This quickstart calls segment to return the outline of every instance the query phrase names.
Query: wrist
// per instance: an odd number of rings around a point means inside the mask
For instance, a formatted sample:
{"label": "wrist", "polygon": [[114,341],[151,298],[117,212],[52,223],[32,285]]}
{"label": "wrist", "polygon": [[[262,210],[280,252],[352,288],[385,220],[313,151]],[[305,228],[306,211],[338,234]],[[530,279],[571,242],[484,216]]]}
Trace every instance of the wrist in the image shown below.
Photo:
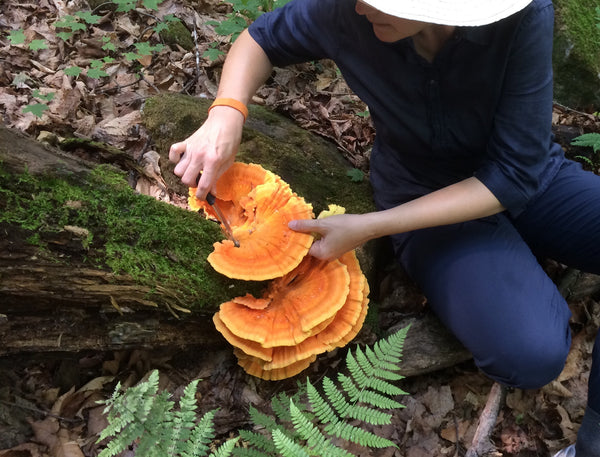
{"label": "wrist", "polygon": [[208,109],[208,114],[214,107],[228,107],[233,109],[241,113],[243,117],[245,122],[249,114],[247,106],[243,103],[237,100],[232,98],[220,97],[216,98]]}

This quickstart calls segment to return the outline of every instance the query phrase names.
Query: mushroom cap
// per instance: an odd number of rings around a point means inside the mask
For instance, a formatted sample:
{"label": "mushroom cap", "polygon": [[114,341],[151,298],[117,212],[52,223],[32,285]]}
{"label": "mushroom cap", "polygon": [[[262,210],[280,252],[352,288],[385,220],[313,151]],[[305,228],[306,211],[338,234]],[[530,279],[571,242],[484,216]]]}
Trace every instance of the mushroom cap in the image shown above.
{"label": "mushroom cap", "polygon": [[263,348],[260,344],[253,341],[241,338],[231,332],[221,320],[218,313],[213,314],[213,321],[216,328],[232,346],[241,350],[246,354],[257,358],[265,362],[272,362],[273,348]]}
{"label": "mushroom cap", "polygon": [[358,334],[364,323],[368,310],[368,304],[369,300],[368,297],[369,291],[369,287],[368,282],[365,281],[365,287],[364,292],[363,305],[359,317],[357,321],[349,333],[345,335],[342,339],[337,342],[337,347],[342,347],[346,345]]}
{"label": "mushroom cap", "polygon": [[334,316],[313,329],[313,335],[307,338],[295,346],[282,346],[273,348],[270,362],[264,359],[263,366],[265,370],[285,367],[291,363],[344,346],[354,338],[362,327],[367,311],[369,287],[366,278],[362,273],[359,262],[353,250],[343,255],[338,260],[347,266],[350,276],[349,293],[343,306]]}
{"label": "mushroom cap", "polygon": [[[229,302],[241,307],[246,307],[256,320],[248,321],[243,318],[245,333],[240,335],[228,328],[221,318],[225,308],[225,313],[233,311],[227,303],[214,317],[216,327],[235,348],[239,364],[250,374],[266,379],[281,379],[295,375],[307,367],[317,355],[345,345],[354,338],[363,325],[367,310],[369,287],[354,251],[345,254],[334,262],[319,261],[312,257],[307,257],[299,267],[285,277],[274,281],[262,298],[256,298],[249,294],[243,297],[238,297]],[[315,265],[332,264],[340,263],[345,265],[349,278],[348,291],[342,307],[333,315],[312,327],[309,332],[304,331],[298,332],[304,339],[292,345],[278,345],[266,347],[270,342],[262,343],[245,338],[249,336],[255,339],[257,334],[256,327],[272,320],[256,312],[266,311],[280,300],[279,294],[287,293],[286,283],[291,287],[302,281],[304,270],[312,272]],[[280,314],[282,310],[275,310]]]}
{"label": "mushroom cap", "polygon": [[355,251],[350,251],[341,256],[338,260],[347,267],[350,277],[350,283],[349,292],[344,305],[336,314],[334,318],[330,324],[314,337],[323,345],[327,346],[329,351],[337,347],[341,347],[354,338],[362,326],[367,309],[369,288],[367,280],[360,267]]}
{"label": "mushroom cap", "polygon": [[310,364],[316,360],[316,355],[314,355],[281,368],[266,369],[264,364],[261,360],[246,354],[242,351],[235,348],[234,353],[238,359],[238,363],[245,371],[247,373],[265,380],[282,380],[296,375],[307,368]]}
{"label": "mushroom cap", "polygon": [[[276,175],[255,164],[247,164],[236,162],[217,180],[217,205],[227,219],[240,246],[235,248],[233,241],[226,240],[214,244],[214,250],[208,257],[209,263],[220,273],[232,278],[259,281],[281,277],[295,268],[307,254],[313,240],[313,235],[290,230],[287,224],[293,219],[309,219],[313,217],[312,206],[291,191],[289,185]],[[202,209],[209,216],[214,217],[214,213],[209,205],[196,199],[192,188],[189,207]]]}
{"label": "mushroom cap", "polygon": [[320,331],[319,325],[333,317],[345,303],[349,290],[350,278],[347,267],[339,261],[325,262],[308,255],[296,269],[280,278],[273,280],[263,295],[262,300],[270,300],[269,305],[263,309],[252,308],[233,300],[222,304],[219,313],[220,319],[231,332],[241,338],[254,341],[267,348],[296,345],[315,333],[315,328]]}

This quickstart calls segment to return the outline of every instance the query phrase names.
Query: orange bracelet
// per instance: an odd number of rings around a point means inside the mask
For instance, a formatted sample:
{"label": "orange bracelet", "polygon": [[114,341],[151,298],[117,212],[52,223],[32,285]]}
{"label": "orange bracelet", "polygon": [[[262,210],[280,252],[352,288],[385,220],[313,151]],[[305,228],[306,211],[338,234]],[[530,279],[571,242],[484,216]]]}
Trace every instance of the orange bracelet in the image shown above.
{"label": "orange bracelet", "polygon": [[235,109],[239,111],[244,117],[245,122],[249,114],[248,109],[245,104],[235,99],[231,98],[216,98],[209,108],[208,113],[214,106],[227,106]]}

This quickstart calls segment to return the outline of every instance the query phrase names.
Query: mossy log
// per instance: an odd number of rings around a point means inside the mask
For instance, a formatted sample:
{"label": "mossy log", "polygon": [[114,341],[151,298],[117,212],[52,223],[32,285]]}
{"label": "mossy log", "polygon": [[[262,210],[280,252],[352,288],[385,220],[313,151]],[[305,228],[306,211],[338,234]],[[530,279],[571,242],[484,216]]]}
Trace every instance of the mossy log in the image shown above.
{"label": "mossy log", "polygon": [[[200,347],[205,351],[228,344],[215,330],[211,317],[220,303],[247,292],[260,293],[265,284],[231,280],[215,272],[205,261],[214,241],[223,237],[218,226],[197,214],[134,192],[138,164],[125,153],[116,150],[101,154],[95,163],[88,153],[86,159],[40,143],[0,125],[0,354],[55,351],[106,350],[134,347]],[[343,161],[334,145],[303,130],[287,120],[259,107],[251,107],[252,115],[245,128],[238,160],[259,163],[283,177],[295,191],[312,203],[316,214],[330,203],[341,204],[354,213],[373,210],[368,181],[354,182],[346,175],[351,167]],[[360,251],[361,265],[370,278],[372,307],[376,311],[370,322],[377,322],[378,301],[388,315],[398,313],[394,328],[410,325],[402,368],[406,376],[426,373],[467,360],[470,356],[429,312],[410,313],[405,311],[423,298],[400,293],[404,278],[381,292],[376,266],[389,265],[378,258],[377,242]],[[163,176],[172,190],[183,195],[187,191],[172,174],[165,156],[170,143],[186,137],[202,123],[209,101],[182,96],[161,96],[149,100],[144,109],[145,124],[162,155]],[[595,276],[584,294],[598,294],[599,282]],[[581,281],[579,276],[562,286],[572,292]],[[384,259],[389,250],[381,249]]]}
{"label": "mossy log", "polygon": [[213,327],[210,317],[220,303],[248,291],[256,293],[261,285],[232,280],[216,273],[205,260],[215,242],[223,237],[217,225],[192,212],[135,193],[128,183],[128,172],[134,171],[135,163],[127,171],[111,166],[94,164],[42,144],[0,125],[0,291],[0,355],[20,351],[100,349],[113,349],[136,345],[223,344]]}
{"label": "mossy log", "polygon": [[[231,280],[217,273],[206,261],[214,243],[223,237],[218,225],[197,214],[132,191],[140,167],[128,154],[115,150],[100,152],[103,148],[91,143],[87,151],[65,152],[73,149],[70,143],[61,150],[43,144],[0,125],[0,299],[0,355],[28,351],[74,351],[84,349],[115,349],[127,347],[176,345],[222,345],[226,342],[214,329],[211,316],[221,303],[248,292],[259,295],[266,283]],[[368,181],[354,182],[345,174],[351,167],[345,163],[333,145],[296,127],[291,144],[286,144],[284,131],[294,123],[275,125],[277,117],[264,110],[262,124],[255,119],[245,128],[243,149],[249,142],[258,150],[276,153],[283,168],[274,167],[266,154],[253,159],[283,176],[296,189],[309,189],[310,198],[316,198],[315,212],[334,202],[344,205],[353,211],[372,210]],[[146,120],[153,109],[173,118],[168,109],[181,113],[183,100],[193,110],[200,111],[190,101],[191,97],[160,97],[147,103]],[[164,158],[161,163],[171,191],[182,194],[188,193],[169,170],[169,162]],[[175,132],[173,137],[156,135],[158,149],[165,152],[169,142],[185,138],[184,132]],[[303,165],[294,150],[310,151],[321,160],[308,160]],[[188,118],[182,121],[190,129],[197,127],[202,119]],[[295,180],[309,180],[297,186]]]}
{"label": "mossy log", "polygon": [[[222,236],[218,226],[194,213],[135,193],[130,177],[138,171],[138,165],[125,154],[102,154],[98,162],[109,161],[115,165],[99,165],[66,152],[42,144],[0,125],[0,297],[0,356],[14,353],[119,349],[131,347],[201,347],[204,351],[228,344],[214,328],[211,316],[220,303],[245,292],[258,293],[265,285],[231,280],[216,273],[205,261],[214,241]],[[370,211],[372,203],[367,181],[355,184],[346,175],[349,166],[342,161],[335,147],[324,140],[310,135],[265,110],[264,118],[259,112],[246,128],[240,158],[252,151],[248,160],[263,164],[282,176],[319,211],[331,203],[343,204],[351,211]],[[411,351],[406,353],[403,366],[407,374],[417,374],[454,363],[430,359],[437,356],[447,357],[446,351]],[[156,111],[174,120],[173,110],[183,113],[182,100],[193,113],[202,113],[195,101],[185,97],[161,97],[148,103],[146,117]],[[445,342],[439,343],[439,330],[410,321],[415,331],[410,333],[407,347],[420,347],[433,335],[434,346],[449,347]],[[185,137],[202,121],[201,117],[188,117],[187,129],[162,138],[153,129],[161,123],[147,125],[161,151],[168,149],[169,142]],[[363,266],[373,279],[372,309],[377,307],[375,268],[377,248],[373,245],[362,252]],[[163,132],[186,121],[178,119],[158,127]]]}

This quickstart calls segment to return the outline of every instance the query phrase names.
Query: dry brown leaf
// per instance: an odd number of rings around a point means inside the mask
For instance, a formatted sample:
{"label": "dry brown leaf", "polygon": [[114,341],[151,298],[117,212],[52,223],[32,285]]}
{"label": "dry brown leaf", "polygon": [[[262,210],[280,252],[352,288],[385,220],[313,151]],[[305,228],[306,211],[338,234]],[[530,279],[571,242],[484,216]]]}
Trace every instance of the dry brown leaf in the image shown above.
{"label": "dry brown leaf", "polygon": [[563,408],[560,404],[556,404],[556,409],[561,418],[560,427],[563,433],[563,437],[568,441],[571,442],[575,441],[577,433],[577,427],[573,424],[569,415],[565,408]]}
{"label": "dry brown leaf", "polygon": [[522,428],[514,425],[503,428],[500,437],[502,444],[502,450],[510,453],[517,454],[525,449],[535,448],[535,444],[533,441],[534,437],[529,437],[527,433]]}
{"label": "dry brown leaf", "polygon": [[472,421],[463,420],[456,423],[455,425],[453,421],[449,422],[447,426],[440,431],[440,436],[444,439],[450,442],[455,443],[457,442],[457,436],[460,443],[467,432],[472,425]]}
{"label": "dry brown leaf", "polygon": [[85,457],[78,444],[70,437],[67,429],[63,428],[59,430],[57,443],[52,448],[52,455],[56,457]]}
{"label": "dry brown leaf", "polygon": [[447,414],[454,409],[454,401],[450,387],[446,385],[436,389],[433,387],[429,387],[422,400],[427,409],[431,412],[431,414],[442,419]]}
{"label": "dry brown leaf", "polygon": [[8,450],[0,450],[0,457],[47,457],[47,454],[42,452],[39,445],[32,443],[25,443]]}
{"label": "dry brown leaf", "polygon": [[133,111],[121,117],[116,117],[99,123],[94,130],[93,135],[94,138],[116,146],[117,147],[124,147],[130,135],[130,130],[132,127],[141,123],[141,113],[138,111]]}

